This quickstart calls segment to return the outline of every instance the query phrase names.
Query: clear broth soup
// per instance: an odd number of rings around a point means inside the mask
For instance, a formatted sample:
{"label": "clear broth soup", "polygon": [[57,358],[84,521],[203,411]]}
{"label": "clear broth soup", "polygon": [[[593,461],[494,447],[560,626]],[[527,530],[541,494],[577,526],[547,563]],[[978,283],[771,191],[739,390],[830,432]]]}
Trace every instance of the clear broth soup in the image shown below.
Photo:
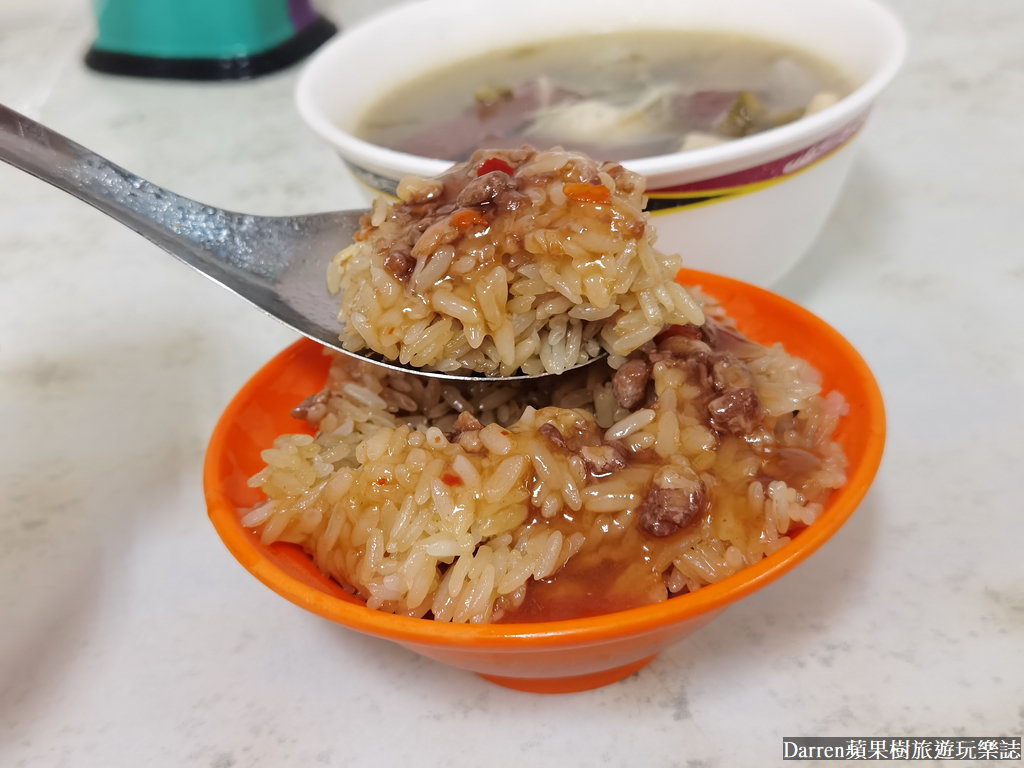
{"label": "clear broth soup", "polygon": [[475,148],[516,147],[526,142],[542,150],[556,146],[582,151],[603,160],[622,160],[711,146],[786,124],[834,103],[852,91],[853,83],[834,65],[806,51],[765,39],[715,32],[650,30],[569,37],[499,50],[420,74],[381,97],[359,120],[354,134],[365,140],[402,152],[455,161],[466,160]]}

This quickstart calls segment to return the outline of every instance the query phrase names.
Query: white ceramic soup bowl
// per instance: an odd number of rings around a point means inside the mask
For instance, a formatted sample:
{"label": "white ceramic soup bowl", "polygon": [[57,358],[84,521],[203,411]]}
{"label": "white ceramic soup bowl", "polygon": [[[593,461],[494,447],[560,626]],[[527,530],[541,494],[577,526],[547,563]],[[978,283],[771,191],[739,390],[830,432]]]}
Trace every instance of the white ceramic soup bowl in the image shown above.
{"label": "white ceramic soup bowl", "polygon": [[854,90],[834,105],[789,124],[717,146],[623,161],[625,166],[645,176],[660,250],[681,253],[687,266],[767,286],[778,280],[805,254],[821,230],[840,193],[852,161],[857,138],[876,99],[898,71],[905,53],[905,35],[896,17],[873,0],[631,0],[621,3],[595,3],[590,0],[525,0],[494,7],[471,0],[422,0],[394,7],[344,31],[314,55],[299,78],[295,100],[303,120],[335,149],[370,194],[393,194],[398,181],[407,174],[435,176],[451,165],[450,161],[407,154],[364,141],[351,133],[357,122],[381,95],[416,76],[490,51],[527,43],[579,34],[652,29],[708,30],[764,38],[799,48],[835,64],[855,83]]}

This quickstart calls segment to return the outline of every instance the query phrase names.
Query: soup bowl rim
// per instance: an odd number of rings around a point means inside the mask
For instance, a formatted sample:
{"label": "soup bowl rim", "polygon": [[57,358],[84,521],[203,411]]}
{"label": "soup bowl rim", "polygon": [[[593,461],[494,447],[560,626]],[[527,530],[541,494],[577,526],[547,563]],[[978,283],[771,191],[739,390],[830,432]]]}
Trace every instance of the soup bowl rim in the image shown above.
{"label": "soup bowl rim", "polygon": [[[836,103],[791,123],[720,145],[646,156],[622,161],[624,166],[648,178],[650,187],[684,176],[689,181],[706,178],[778,157],[810,144],[831,132],[863,121],[874,102],[900,69],[906,54],[906,37],[899,20],[889,9],[874,0],[832,0],[831,4],[852,14],[859,14],[879,32],[879,52],[870,75]],[[295,91],[296,106],[301,117],[314,132],[337,149],[345,160],[364,164],[373,172],[400,176],[408,174],[430,177],[439,175],[452,165],[452,161],[417,155],[389,148],[358,137],[341,126],[325,107],[319,91],[336,78],[338,59],[343,60],[353,42],[376,40],[396,25],[406,25],[457,16],[459,8],[474,6],[472,0],[432,0],[428,3],[400,5],[369,17],[326,44],[313,55],[300,74]],[[784,0],[796,8],[810,3],[819,4],[816,0]],[[636,23],[634,29],[649,28],[646,23]],[[365,110],[372,102],[365,100],[359,105]],[[712,0],[690,0],[698,5]],[[401,80],[390,80],[388,85],[398,85]],[[528,5],[531,0],[524,0],[519,6]]]}

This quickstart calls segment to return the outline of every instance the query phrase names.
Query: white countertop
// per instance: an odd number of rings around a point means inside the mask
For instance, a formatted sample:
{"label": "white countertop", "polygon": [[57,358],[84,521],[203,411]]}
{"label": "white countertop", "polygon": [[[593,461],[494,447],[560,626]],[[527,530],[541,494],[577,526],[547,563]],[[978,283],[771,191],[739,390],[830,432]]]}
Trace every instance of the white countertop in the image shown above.
{"label": "white countertop", "polygon": [[[912,37],[909,64],[873,114],[846,192],[812,253],[777,289],[825,318],[856,344],[874,370],[886,397],[890,434],[878,480],[850,522],[808,562],[663,654],[635,676],[602,690],[551,697],[509,691],[311,616],[262,587],[227,553],[207,520],[200,479],[205,443],[223,406],[257,366],[293,339],[293,334],[94,210],[4,164],[0,171],[0,766],[199,766],[544,765],[757,766],[778,763],[783,736],[1020,735],[1024,732],[1024,504],[1021,493],[1024,423],[1024,156],[1019,138],[1024,117],[1024,12],[1018,0],[892,2]],[[80,62],[93,30],[86,0],[7,0],[0,8],[0,99],[153,181],[204,202],[254,213],[292,213],[362,205],[358,190],[331,152],[302,126],[291,104],[295,69],[248,83],[190,84],[133,80],[92,74]],[[318,7],[347,24],[377,4],[337,0]]]}

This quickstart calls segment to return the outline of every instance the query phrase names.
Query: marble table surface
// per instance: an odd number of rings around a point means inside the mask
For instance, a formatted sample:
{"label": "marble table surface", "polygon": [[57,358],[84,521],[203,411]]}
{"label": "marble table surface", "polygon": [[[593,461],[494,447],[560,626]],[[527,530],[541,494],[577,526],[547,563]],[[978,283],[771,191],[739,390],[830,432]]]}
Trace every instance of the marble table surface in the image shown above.
{"label": "marble table surface", "polygon": [[[911,35],[908,65],[873,113],[847,187],[825,230],[803,263],[775,288],[828,320],[858,347],[878,376],[888,406],[889,440],[877,481],[850,522],[807,563],[672,648],[627,681],[592,692],[548,697],[510,691],[310,616],[262,587],[226,552],[207,520],[200,481],[205,444],[221,409],[254,369],[295,336],[89,207],[7,166],[0,173],[0,766],[560,765],[759,766],[779,762],[783,735],[1021,735],[1024,731],[1024,509],[1019,472],[1024,461],[1024,153],[1021,149],[1024,11],[1018,0],[891,0]],[[246,83],[198,84],[141,81],[97,75],[84,68],[81,56],[95,32],[86,0],[6,0],[0,7],[0,99],[161,185],[212,204],[255,213],[292,213],[360,205],[360,193],[331,152],[301,124],[290,102],[296,69]],[[381,3],[335,0],[318,6],[343,25],[369,14]]]}

